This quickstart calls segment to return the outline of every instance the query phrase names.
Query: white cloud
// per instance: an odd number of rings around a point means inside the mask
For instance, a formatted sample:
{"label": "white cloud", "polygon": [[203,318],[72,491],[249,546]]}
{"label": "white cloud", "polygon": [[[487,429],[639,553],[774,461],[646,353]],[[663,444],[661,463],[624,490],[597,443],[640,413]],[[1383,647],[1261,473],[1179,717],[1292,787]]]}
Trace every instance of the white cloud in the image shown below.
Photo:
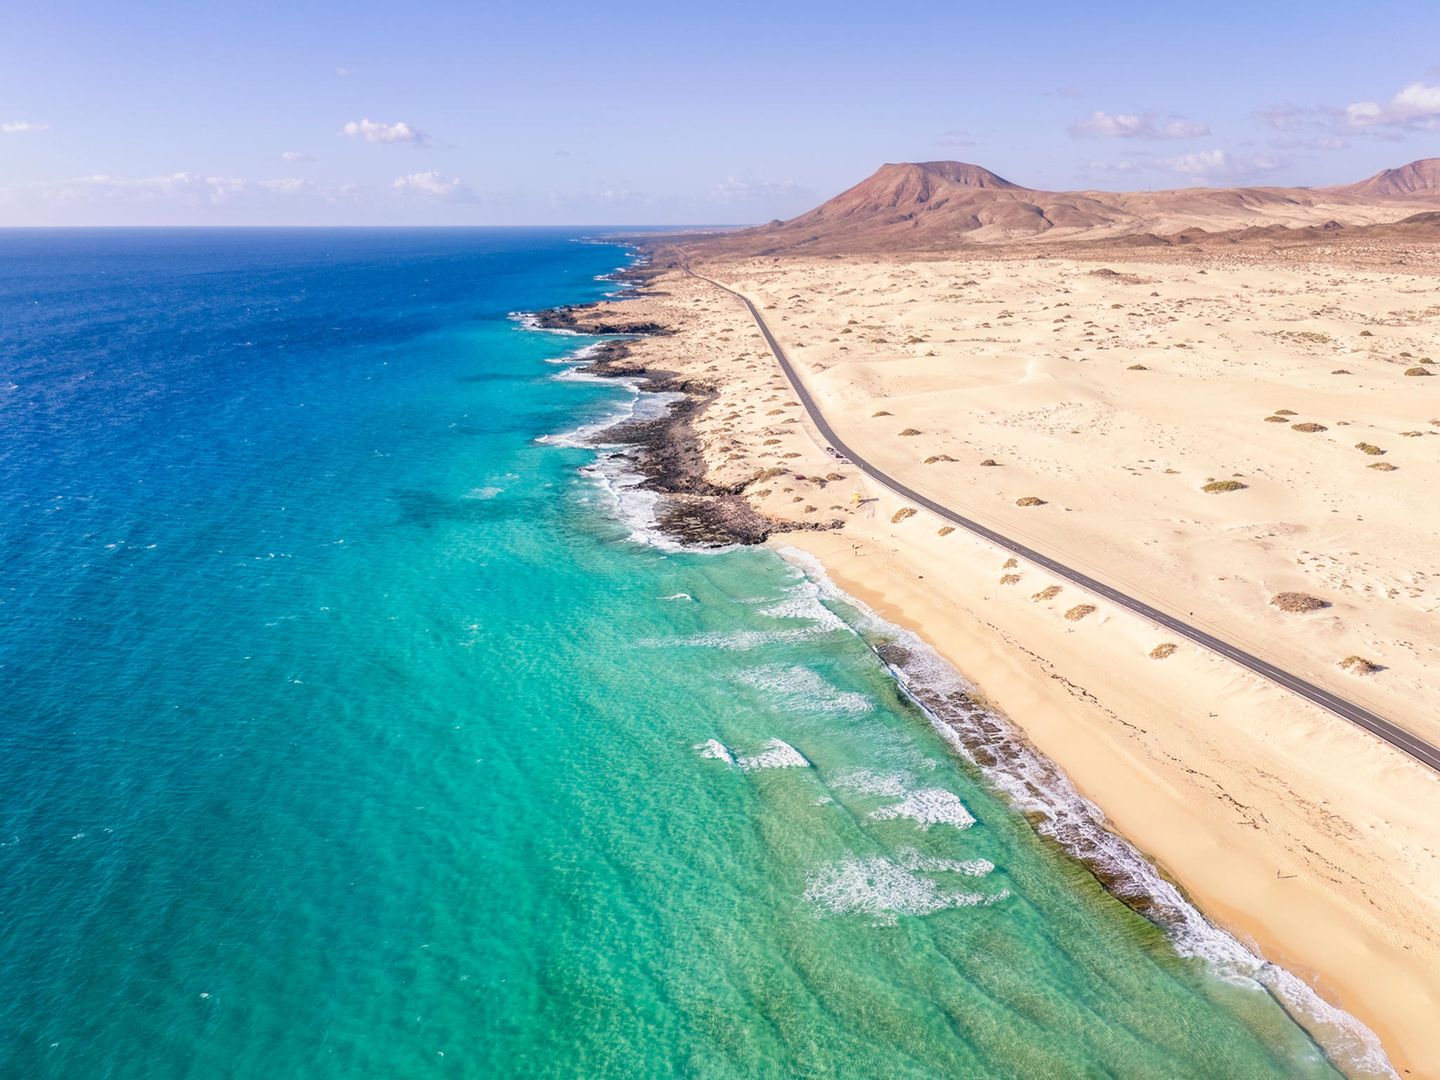
{"label": "white cloud", "polygon": [[1265,125],[1279,131],[1293,131],[1308,126],[1318,110],[1292,105],[1277,105],[1255,110],[1254,115]]}
{"label": "white cloud", "polygon": [[166,175],[136,178],[99,174],[48,181],[6,185],[3,190],[8,197],[30,197],[46,203],[162,204],[167,203],[194,207],[223,205],[240,200],[258,200],[271,196],[326,195],[310,181],[298,178],[282,178],[256,181],[238,177],[208,176],[184,171]]}
{"label": "white cloud", "polygon": [[1320,134],[1312,136],[1284,137],[1273,139],[1270,144],[1278,149],[1334,151],[1347,148],[1350,144],[1345,138],[1331,134]]}
{"label": "white cloud", "polygon": [[1308,131],[1331,137],[1328,146],[1323,139],[1312,140],[1315,149],[1333,149],[1344,145],[1342,136],[1359,135],[1387,141],[1401,141],[1407,132],[1424,131],[1440,131],[1440,86],[1416,81],[1404,87],[1387,102],[1367,101],[1353,102],[1343,107],[1282,105],[1259,110],[1255,114],[1262,123],[1281,132],[1293,133]]}
{"label": "white cloud", "polygon": [[1097,110],[1088,117],[1073,124],[1067,130],[1075,137],[1104,137],[1150,139],[1174,139],[1193,138],[1209,134],[1209,125],[1178,116],[1158,117],[1150,113],[1135,113],[1113,114]]}
{"label": "white cloud", "polygon": [[49,128],[48,124],[21,120],[0,123],[0,132],[7,135],[16,134],[31,134],[45,131]]}
{"label": "white cloud", "polygon": [[258,181],[256,186],[265,191],[289,195],[314,192],[318,189],[311,181],[300,178],[288,177],[269,180]]}
{"label": "white cloud", "polygon": [[1088,163],[1088,168],[1091,172],[1106,174],[1119,174],[1124,175],[1134,173],[1142,168],[1141,163],[1131,159],[1115,161],[1092,161]]}
{"label": "white cloud", "polygon": [[1343,109],[1344,123],[1351,129],[1391,128],[1405,130],[1440,130],[1440,85],[1433,86],[1417,81],[1400,90],[1385,104],[1369,101],[1351,103]]}
{"label": "white cloud", "polygon": [[280,160],[292,163],[298,163],[311,162],[315,160],[312,156],[301,152],[293,151],[287,151],[279,154]]}
{"label": "white cloud", "polygon": [[656,197],[650,193],[623,187],[612,187],[598,190],[570,191],[550,190],[545,198],[551,207],[569,212],[578,210],[589,212],[599,204],[607,208],[648,207],[656,204]]}
{"label": "white cloud", "polygon": [[447,178],[437,171],[431,171],[414,173],[396,178],[391,186],[401,193],[417,195],[424,197],[448,199],[454,201],[468,201],[475,196],[456,176]]}
{"label": "white cloud", "polygon": [[596,193],[594,198],[601,202],[608,204],[623,204],[650,205],[654,200],[652,195],[626,188],[608,188]]}
{"label": "white cloud", "polygon": [[351,138],[359,138],[371,143],[407,143],[422,145],[428,142],[428,136],[402,121],[391,124],[372,121],[367,118],[357,121],[346,122],[339,134]]}
{"label": "white cloud", "polygon": [[1346,127],[1338,118],[1339,109],[1308,107],[1286,104],[1257,109],[1253,114],[1261,123],[1279,133],[1269,144],[1279,150],[1328,151],[1344,149],[1351,144],[1343,137]]}
{"label": "white cloud", "polygon": [[731,203],[749,202],[760,199],[771,199],[779,197],[791,197],[810,194],[809,190],[791,180],[774,182],[766,181],[752,181],[730,175],[710,189],[710,198],[717,201]]}
{"label": "white cloud", "polygon": [[937,147],[948,149],[959,149],[973,147],[978,145],[969,132],[961,129],[953,129],[941,133],[936,139],[934,143]]}
{"label": "white cloud", "polygon": [[1187,153],[1164,159],[1159,164],[1170,171],[1186,177],[1200,185],[1218,182],[1242,182],[1277,170],[1285,164],[1280,158],[1262,155],[1233,155],[1226,151],[1216,149]]}

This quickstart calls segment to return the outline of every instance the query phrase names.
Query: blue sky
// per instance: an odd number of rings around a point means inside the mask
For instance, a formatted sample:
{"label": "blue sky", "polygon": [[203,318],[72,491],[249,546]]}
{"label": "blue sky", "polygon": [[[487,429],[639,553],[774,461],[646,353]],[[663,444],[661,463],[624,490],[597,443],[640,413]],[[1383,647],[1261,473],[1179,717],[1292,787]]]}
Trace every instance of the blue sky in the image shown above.
{"label": "blue sky", "polygon": [[10,6],[0,38],[0,224],[646,224],[749,222],[792,215],[861,179],[884,161],[950,159],[978,162],[1021,184],[1051,189],[1168,187],[1227,183],[1322,184],[1348,181],[1440,151],[1440,5],[1272,4],[937,4],[764,3],[470,4],[422,3],[77,4],[60,1]]}

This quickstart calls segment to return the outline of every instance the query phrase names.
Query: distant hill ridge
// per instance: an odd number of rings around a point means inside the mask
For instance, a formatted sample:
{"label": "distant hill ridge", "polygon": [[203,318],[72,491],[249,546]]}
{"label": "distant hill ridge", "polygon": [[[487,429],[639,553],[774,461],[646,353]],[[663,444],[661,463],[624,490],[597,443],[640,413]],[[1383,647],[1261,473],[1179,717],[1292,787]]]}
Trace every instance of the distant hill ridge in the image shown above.
{"label": "distant hill ridge", "polygon": [[1383,197],[1399,197],[1440,192],[1440,158],[1428,158],[1415,161],[1397,168],[1386,169],[1365,180],[1353,184],[1333,187],[1326,190],[1342,193]]}
{"label": "distant hill ridge", "polygon": [[711,242],[718,249],[764,252],[796,251],[933,250],[964,243],[989,243],[1049,238],[1096,239],[1143,236],[1158,241],[1175,234],[1224,232],[1252,228],[1341,228],[1394,223],[1440,199],[1440,159],[1432,158],[1384,171],[1360,183],[1319,189],[1274,187],[1193,188],[1150,192],[1053,192],[1023,187],[977,164],[949,161],[885,164],[860,183],[793,219],[735,233]]}

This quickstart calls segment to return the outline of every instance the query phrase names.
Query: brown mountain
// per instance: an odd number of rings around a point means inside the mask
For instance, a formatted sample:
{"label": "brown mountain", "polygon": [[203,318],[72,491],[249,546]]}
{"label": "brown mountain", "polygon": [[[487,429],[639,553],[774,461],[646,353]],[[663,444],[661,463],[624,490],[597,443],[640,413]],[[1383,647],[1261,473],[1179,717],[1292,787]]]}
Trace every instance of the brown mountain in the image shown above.
{"label": "brown mountain", "polygon": [[1440,195],[1440,158],[1428,158],[1415,161],[1401,167],[1384,170],[1365,180],[1353,184],[1333,187],[1327,190],[1345,194],[1386,198]]}
{"label": "brown mountain", "polygon": [[1423,206],[1424,191],[1440,188],[1440,160],[1431,159],[1386,172],[1361,184],[1329,189],[1265,187],[1241,188],[1197,188],[1151,192],[1052,192],[1026,188],[977,165],[951,161],[887,164],[863,181],[812,210],[789,220],[713,238],[703,244],[711,251],[757,254],[788,252],[820,253],[941,250],[961,244],[1055,240],[1154,239],[1190,233],[1228,233],[1250,229],[1364,226],[1395,221]]}
{"label": "brown mountain", "polygon": [[870,177],[805,214],[758,230],[785,245],[826,246],[838,238],[860,245],[928,247],[953,240],[957,233],[995,234],[996,238],[1035,234],[1056,227],[1091,228],[1113,220],[1116,210],[1088,197],[1070,197],[1026,189],[980,166],[958,162],[885,164]]}

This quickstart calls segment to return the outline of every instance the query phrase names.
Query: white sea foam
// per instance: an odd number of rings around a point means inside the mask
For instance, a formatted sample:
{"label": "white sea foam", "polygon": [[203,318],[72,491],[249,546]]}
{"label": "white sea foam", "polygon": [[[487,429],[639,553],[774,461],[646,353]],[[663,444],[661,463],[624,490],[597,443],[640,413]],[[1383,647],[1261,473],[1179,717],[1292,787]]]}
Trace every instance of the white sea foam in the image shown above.
{"label": "white sea foam", "polygon": [[914,860],[896,861],[880,856],[852,855],[821,867],[810,875],[804,894],[806,900],[834,914],[857,913],[870,916],[879,924],[895,924],[899,915],[924,916],[940,910],[993,904],[1008,897],[1008,889],[989,894],[947,890],[930,877],[922,876],[927,869]]}
{"label": "white sea foam", "polygon": [[645,478],[634,469],[632,460],[623,449],[624,444],[604,441],[600,436],[620,423],[655,419],[662,416],[679,394],[643,392],[639,389],[638,380],[602,378],[577,371],[568,371],[557,378],[600,381],[629,388],[632,396],[608,416],[565,433],[541,437],[537,442],[571,448],[595,449],[601,451],[596,459],[580,470],[607,502],[610,514],[629,528],[631,541],[671,552],[689,550],[666,535],[659,527],[657,512],[660,495],[644,487]]}
{"label": "white sea foam", "polygon": [[[785,707],[855,714],[868,713],[874,709],[874,702],[867,694],[839,690],[810,668],[795,666],[768,666],[746,669],[737,676],[744,685],[764,691],[774,703]],[[777,638],[772,633],[766,640],[772,641]]]}
{"label": "white sea foam", "polygon": [[806,620],[822,630],[847,629],[846,624],[822,603],[819,587],[806,577],[787,589],[782,599],[770,603],[760,609],[760,613],[773,618]]}
{"label": "white sea foam", "polygon": [[741,768],[747,771],[781,768],[808,768],[811,764],[802,754],[789,744],[777,738],[766,741],[757,752],[753,754],[740,756],[736,759]]}
{"label": "white sea foam", "polygon": [[678,600],[693,601],[694,597],[690,594],[685,592],[677,592],[677,593],[661,597],[659,598],[663,601],[671,601]]}
{"label": "white sea foam", "polygon": [[914,849],[904,849],[897,854],[898,863],[906,869],[932,873],[957,873],[974,877],[985,877],[994,871],[995,865],[987,859],[980,858],[964,860],[949,859],[924,855]]}
{"label": "white sea foam", "polygon": [[798,549],[782,549],[781,554],[815,581],[824,597],[846,604],[858,614],[857,629],[870,640],[905,692],[958,754],[972,762],[1012,805],[1026,813],[1037,829],[1098,873],[1118,898],[1144,904],[1146,916],[1166,931],[1179,955],[1205,961],[1217,975],[1241,985],[1262,986],[1304,1027],[1337,1066],[1350,1078],[1396,1078],[1378,1038],[1359,1020],[1324,1001],[1310,986],[1284,969],[1266,961],[1206,919],[1137,849],[1107,828],[1102,811],[1078,793],[1060,768],[1029,746],[1006,718],[985,706],[970,683],[914,634],[888,623],[862,603],[835,587],[817,560]]}
{"label": "white sea foam", "polygon": [[604,378],[571,369],[552,377],[560,381],[602,381],[607,385],[620,387],[630,391],[630,397],[617,403],[609,413],[596,420],[566,432],[542,436],[536,440],[543,444],[580,448],[612,448],[622,444],[602,441],[599,437],[606,431],[621,423],[654,419],[663,416],[672,401],[680,399],[681,395],[672,393],[647,393],[640,390],[638,380],[621,378]]}
{"label": "white sea foam", "polygon": [[734,764],[734,759],[727,747],[717,740],[712,738],[702,743],[696,744],[694,748],[702,758],[720,760],[728,764]]}
{"label": "white sea foam", "polygon": [[[634,471],[630,459],[621,452],[602,453],[595,461],[579,471],[593,483],[596,491],[606,501],[610,515],[630,529],[630,541],[666,550],[681,551],[681,545],[674,543],[659,529],[656,509],[660,495],[643,487],[644,477]],[[671,644],[667,642],[650,642],[655,645]]]}
{"label": "white sea foam", "polygon": [[529,331],[549,333],[562,336],[586,336],[574,330],[541,326],[539,320],[539,312],[513,311],[508,313],[508,318],[519,324],[519,328]]}
{"label": "white sea foam", "polygon": [[872,811],[868,817],[877,820],[910,819],[916,822],[923,831],[937,824],[949,824],[958,829],[967,829],[976,821],[959,797],[945,789],[929,788],[910,792],[901,802]]}
{"label": "white sea foam", "polygon": [[895,772],[883,773],[863,768],[850,768],[837,773],[828,782],[831,787],[855,791],[863,794],[897,798],[901,797],[914,782],[913,774]]}
{"label": "white sea foam", "polygon": [[638,380],[605,378],[570,369],[556,379],[595,380],[628,388],[633,395],[610,415],[569,432],[541,437],[538,442],[572,448],[595,449],[601,451],[595,460],[580,470],[607,502],[610,514],[630,529],[629,540],[668,552],[693,551],[721,552],[731,550],[734,545],[701,549],[692,548],[675,541],[660,528],[657,511],[661,496],[644,487],[645,478],[635,470],[633,461],[621,443],[605,441],[602,437],[605,432],[624,422],[656,419],[664,415],[671,403],[684,396],[676,393],[640,391]]}
{"label": "white sea foam", "polygon": [[[564,365],[576,365],[588,360],[606,344],[602,341],[589,343],[561,356],[546,359],[545,363]],[[584,375],[589,373],[579,371],[571,366],[567,371],[556,377],[564,377],[568,372],[577,375]],[[601,378],[592,374],[592,378]]]}
{"label": "white sea foam", "polygon": [[670,648],[675,647],[691,647],[732,651],[744,651],[781,643],[802,641],[813,636],[813,631],[809,629],[793,629],[789,630],[751,630],[721,631],[697,634],[675,639],[644,639],[638,643],[646,647]]}

